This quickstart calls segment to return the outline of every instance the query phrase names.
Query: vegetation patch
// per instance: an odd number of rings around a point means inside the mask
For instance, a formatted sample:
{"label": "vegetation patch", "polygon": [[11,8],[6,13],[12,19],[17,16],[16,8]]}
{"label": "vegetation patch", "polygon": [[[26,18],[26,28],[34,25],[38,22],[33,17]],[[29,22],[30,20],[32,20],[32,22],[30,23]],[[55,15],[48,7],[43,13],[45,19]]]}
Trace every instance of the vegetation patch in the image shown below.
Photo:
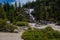
{"label": "vegetation patch", "polygon": [[16,29],[18,28],[10,24],[7,24],[7,21],[2,19],[0,19],[0,31],[5,32],[14,32],[15,28]]}
{"label": "vegetation patch", "polygon": [[60,40],[60,32],[57,31],[52,29],[51,27],[46,27],[48,28],[38,30],[34,29],[36,30],[27,30],[27,31],[23,33],[22,38],[25,40]]}
{"label": "vegetation patch", "polygon": [[17,26],[27,26],[28,27],[29,26],[28,22],[25,22],[19,21],[15,23],[13,23]]}

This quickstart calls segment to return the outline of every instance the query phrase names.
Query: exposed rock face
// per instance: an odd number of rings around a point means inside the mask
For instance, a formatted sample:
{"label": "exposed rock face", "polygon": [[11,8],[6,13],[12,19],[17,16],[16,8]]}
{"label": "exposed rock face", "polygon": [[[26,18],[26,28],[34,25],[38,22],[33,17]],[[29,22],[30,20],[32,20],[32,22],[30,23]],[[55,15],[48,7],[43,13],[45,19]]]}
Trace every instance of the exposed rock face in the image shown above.
{"label": "exposed rock face", "polygon": [[34,9],[30,9],[26,8],[23,10],[25,10],[25,14],[27,18],[27,21],[32,22],[36,19],[35,18],[31,13],[35,10]]}

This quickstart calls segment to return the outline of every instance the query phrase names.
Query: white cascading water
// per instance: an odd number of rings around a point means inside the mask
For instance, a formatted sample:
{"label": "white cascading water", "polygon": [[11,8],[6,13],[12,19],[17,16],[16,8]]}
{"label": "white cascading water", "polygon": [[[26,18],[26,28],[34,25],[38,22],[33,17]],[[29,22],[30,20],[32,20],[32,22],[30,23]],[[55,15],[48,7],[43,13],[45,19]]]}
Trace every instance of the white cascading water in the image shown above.
{"label": "white cascading water", "polygon": [[29,11],[29,16],[33,19],[31,20],[35,20],[34,16],[30,13],[35,10],[33,9],[28,9]]}

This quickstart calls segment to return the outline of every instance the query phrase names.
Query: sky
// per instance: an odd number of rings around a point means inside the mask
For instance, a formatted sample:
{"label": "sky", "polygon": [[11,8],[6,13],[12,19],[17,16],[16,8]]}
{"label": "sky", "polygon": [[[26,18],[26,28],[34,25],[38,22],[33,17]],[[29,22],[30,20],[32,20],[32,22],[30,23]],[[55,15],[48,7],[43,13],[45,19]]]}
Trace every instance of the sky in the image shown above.
{"label": "sky", "polygon": [[21,4],[24,4],[28,2],[28,1],[33,2],[31,1],[36,1],[34,0],[0,0],[0,3],[4,3],[4,1],[7,1],[11,4],[15,4],[16,1],[18,5],[19,1]]}

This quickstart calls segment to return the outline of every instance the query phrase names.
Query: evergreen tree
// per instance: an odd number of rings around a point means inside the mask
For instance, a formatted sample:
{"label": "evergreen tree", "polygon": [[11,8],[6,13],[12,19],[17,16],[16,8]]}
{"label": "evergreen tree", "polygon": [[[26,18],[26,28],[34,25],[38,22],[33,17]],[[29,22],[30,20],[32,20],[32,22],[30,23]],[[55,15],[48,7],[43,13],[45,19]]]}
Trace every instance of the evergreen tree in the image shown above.
{"label": "evergreen tree", "polygon": [[0,19],[6,19],[6,15],[1,3],[0,4]]}

